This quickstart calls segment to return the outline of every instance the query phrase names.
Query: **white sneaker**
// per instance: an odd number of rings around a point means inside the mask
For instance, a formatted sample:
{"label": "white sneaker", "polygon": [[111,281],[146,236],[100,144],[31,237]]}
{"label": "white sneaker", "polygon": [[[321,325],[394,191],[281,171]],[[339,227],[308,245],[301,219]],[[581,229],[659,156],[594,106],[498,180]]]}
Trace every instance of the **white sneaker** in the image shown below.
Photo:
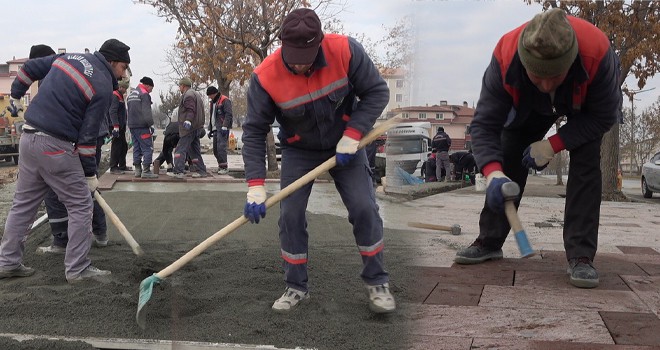
{"label": "white sneaker", "polygon": [[394,299],[390,292],[388,283],[379,285],[367,286],[369,294],[369,307],[372,312],[377,313],[389,313],[393,312],[396,308],[395,300]]}
{"label": "white sneaker", "polygon": [[309,293],[300,291],[289,287],[287,287],[284,293],[280,298],[276,300],[272,306],[272,309],[279,312],[288,312],[295,308],[298,305],[305,300],[309,299]]}
{"label": "white sneaker", "polygon": [[80,282],[86,279],[94,279],[98,277],[110,275],[112,271],[106,270],[101,270],[91,265],[90,265],[81,272],[81,273],[74,277],[67,277],[67,281],[70,283],[75,283]]}
{"label": "white sneaker", "polygon": [[220,175],[224,175],[228,174],[228,169],[226,168],[222,168],[218,169],[218,174]]}
{"label": "white sneaker", "polygon": [[36,251],[37,254],[64,254],[66,253],[66,249],[67,248],[54,245],[52,245],[48,246],[38,247]]}

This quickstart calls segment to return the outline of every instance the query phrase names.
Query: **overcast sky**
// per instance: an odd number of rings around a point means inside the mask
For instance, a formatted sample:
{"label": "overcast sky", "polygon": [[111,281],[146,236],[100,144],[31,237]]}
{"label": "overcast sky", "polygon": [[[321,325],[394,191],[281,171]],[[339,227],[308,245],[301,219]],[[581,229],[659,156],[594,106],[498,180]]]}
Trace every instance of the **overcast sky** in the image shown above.
{"label": "overcast sky", "polygon": [[[527,6],[522,0],[475,1],[353,0],[347,0],[348,8],[340,16],[347,31],[353,33],[363,33],[375,40],[387,35],[382,25],[390,26],[406,14],[413,14],[418,29],[416,58],[414,67],[419,88],[413,95],[413,105],[435,104],[444,99],[450,104],[460,104],[465,100],[471,106],[477,102],[483,73],[490,59],[494,46],[501,35],[530,19],[541,9],[539,4]],[[21,0],[20,7],[36,9],[28,14],[13,15],[9,12],[3,16],[3,26],[7,31],[0,39],[0,61],[5,62],[14,58],[28,57],[30,45],[41,43],[57,48],[66,48],[68,52],[81,52],[86,48],[96,51],[106,39],[115,37],[131,46],[131,68],[134,75],[132,86],[143,76],[150,76],[155,82],[155,100],[159,91],[166,91],[175,86],[164,77],[168,71],[164,58],[165,53],[173,43],[177,27],[157,17],[151,6],[134,4],[131,0],[57,0],[51,1]],[[660,77],[655,77],[644,89],[657,88],[637,95],[636,109],[647,107],[657,99],[660,93]],[[629,80],[628,85],[636,88],[636,83]],[[627,100],[624,106],[630,107]]]}

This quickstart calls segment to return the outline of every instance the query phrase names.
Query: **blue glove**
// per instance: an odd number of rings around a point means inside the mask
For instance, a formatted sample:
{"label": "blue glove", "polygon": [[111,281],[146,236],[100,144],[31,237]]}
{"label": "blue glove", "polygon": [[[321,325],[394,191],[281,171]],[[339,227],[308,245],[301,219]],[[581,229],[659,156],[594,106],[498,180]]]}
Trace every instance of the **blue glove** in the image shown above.
{"label": "blue glove", "polygon": [[259,223],[260,218],[264,218],[266,214],[266,210],[265,201],[267,196],[265,189],[263,185],[253,185],[255,186],[250,186],[247,195],[247,200],[244,209],[244,216],[252,223]]}
{"label": "blue glove", "polygon": [[354,160],[359,145],[359,141],[349,136],[344,135],[337,144],[336,149],[336,160],[338,165],[343,166],[347,165],[353,158]]}
{"label": "blue glove", "polygon": [[533,143],[524,150],[523,154],[522,165],[529,169],[534,169],[540,171],[546,168],[549,163],[553,158],[555,153],[552,146],[548,140],[541,140]]}
{"label": "blue glove", "polygon": [[229,135],[229,131],[227,127],[223,127],[218,131],[220,132],[220,136],[225,137],[227,137]]}
{"label": "blue glove", "polygon": [[192,127],[192,125],[190,121],[186,120],[183,124],[183,126],[186,130],[190,130]]}
{"label": "blue glove", "polygon": [[118,127],[114,127],[112,131],[112,137],[114,138],[118,138],[119,136],[119,129]]}
{"label": "blue glove", "polygon": [[503,172],[499,171],[493,171],[487,178],[486,203],[491,210],[497,213],[504,213],[504,206],[505,200],[504,196],[502,192],[502,185],[512,180],[505,176]]}

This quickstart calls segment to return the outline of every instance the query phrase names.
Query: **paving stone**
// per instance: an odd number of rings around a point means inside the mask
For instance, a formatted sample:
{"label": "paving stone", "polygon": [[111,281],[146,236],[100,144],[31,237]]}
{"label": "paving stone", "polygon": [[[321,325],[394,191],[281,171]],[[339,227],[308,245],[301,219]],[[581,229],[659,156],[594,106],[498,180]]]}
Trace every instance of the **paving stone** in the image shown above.
{"label": "paving stone", "polygon": [[642,346],[618,345],[610,344],[580,343],[565,341],[545,341],[523,340],[480,338],[474,338],[471,349],[506,350],[653,350],[657,349],[660,347]]}
{"label": "paving stone", "polygon": [[629,286],[651,310],[655,314],[660,317],[660,276],[624,276],[622,278]]}
{"label": "paving stone", "polygon": [[637,265],[645,271],[648,275],[653,276],[660,276],[660,264],[644,263],[637,263]]}
{"label": "paving stone", "polygon": [[429,296],[439,283],[435,280],[427,279],[417,279],[416,285],[412,286],[408,286],[407,290],[410,290],[410,301],[414,303],[423,303]]}
{"label": "paving stone", "polygon": [[[577,288],[570,284],[569,278],[566,272],[542,271],[516,271],[514,286],[525,286],[551,288],[573,289]],[[598,290],[610,290],[631,291],[627,284],[623,281],[619,275],[613,273],[601,272],[599,275],[599,283]]]}
{"label": "paving stone", "polygon": [[486,285],[482,293],[479,306],[502,307],[509,307],[513,305],[520,308],[570,310],[596,310],[630,312],[648,312],[648,306],[640,299],[638,295],[630,291],[603,290],[593,289],[589,290],[576,288],[570,289],[552,289],[548,288],[495,286]]}
{"label": "paving stone", "polygon": [[469,284],[449,284],[440,282],[435,288],[425,301],[424,304],[434,304],[456,306],[477,306],[484,286],[483,285]]}
{"label": "paving stone", "polygon": [[[660,256],[652,255],[624,254],[602,253],[597,253],[594,263],[595,268],[600,272],[608,272],[623,275],[646,275],[648,274],[635,263],[639,262],[653,262],[660,263]],[[549,262],[551,261],[563,264],[564,271],[568,266],[564,252],[556,251],[542,251],[541,253],[543,260]]]}
{"label": "paving stone", "polygon": [[601,222],[600,224],[601,226],[620,227],[641,227],[640,225],[635,223],[617,222]]}
{"label": "paving stone", "polygon": [[629,254],[650,255],[660,255],[660,253],[652,248],[648,247],[628,246],[615,246],[619,249],[625,254]]}
{"label": "paving stone", "polygon": [[451,268],[443,267],[435,267],[415,266],[411,272],[419,275],[421,280],[427,279],[445,284],[480,284],[507,285],[512,286],[514,273],[512,270],[501,270],[493,267],[487,264],[469,265],[460,265],[454,264]]}
{"label": "paving stone", "polygon": [[472,338],[468,337],[456,337],[434,336],[415,335],[410,337],[411,346],[407,348],[410,350],[427,350],[432,349],[455,350],[471,350]]}
{"label": "paving stone", "polygon": [[474,337],[516,339],[531,339],[543,341],[570,341],[577,342],[610,344],[614,343],[600,316],[596,311],[532,309],[513,307],[513,303],[506,308],[498,307],[488,307],[424,305],[411,305],[407,310],[405,317],[409,317],[410,332],[412,336],[420,335],[431,336],[440,335],[454,337]]}
{"label": "paving stone", "polygon": [[657,346],[660,342],[660,320],[654,313],[639,313],[617,312],[601,311],[600,314],[604,322],[611,334],[617,344],[642,345],[650,345]]}
{"label": "paving stone", "polygon": [[[529,258],[508,258],[492,261],[485,262],[487,263],[476,265],[480,267],[493,269],[494,268],[502,270],[513,270],[520,271],[518,270],[537,271],[561,271],[566,269],[566,263],[561,264],[554,261],[544,259],[539,255]],[[453,267],[457,266],[456,263]]]}

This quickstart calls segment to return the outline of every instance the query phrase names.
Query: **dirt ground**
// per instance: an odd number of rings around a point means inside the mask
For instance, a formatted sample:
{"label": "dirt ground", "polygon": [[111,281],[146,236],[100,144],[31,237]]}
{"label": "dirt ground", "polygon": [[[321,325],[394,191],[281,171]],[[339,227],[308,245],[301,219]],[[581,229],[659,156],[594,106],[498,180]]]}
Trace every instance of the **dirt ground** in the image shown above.
{"label": "dirt ground", "polygon": [[[206,238],[238,217],[244,197],[243,192],[201,191],[177,193],[174,201],[171,193],[109,191],[102,194],[145,251],[145,257],[136,257],[108,221],[111,244],[105,248],[92,248],[90,255],[95,266],[112,270],[111,278],[104,283],[92,282],[70,285],[64,279],[63,256],[36,255],[35,248],[51,243],[48,224],[33,231],[27,240],[24,264],[38,270],[34,276],[0,281],[0,333],[81,337],[144,339],[271,345],[280,348],[353,349],[403,349],[407,348],[405,316],[406,305],[413,297],[414,276],[406,273],[406,265],[413,253],[405,243],[409,232],[386,229],[386,265],[391,275],[391,287],[399,306],[396,313],[389,315],[374,315],[368,310],[366,291],[360,278],[361,261],[347,219],[330,215],[309,214],[310,250],[310,301],[290,314],[275,314],[269,307],[284,290],[277,226],[278,208],[269,209],[267,217],[258,225],[247,224],[222,240],[156,287],[145,309],[147,316],[147,330],[140,329],[135,322],[140,281],[173,262],[200,242],[200,231]],[[13,191],[13,183],[0,187],[0,216],[3,230]],[[88,349],[85,343],[50,342],[48,349]],[[144,241],[136,233],[147,230],[165,232],[162,237]],[[22,349],[11,339],[0,337],[0,349]]]}

